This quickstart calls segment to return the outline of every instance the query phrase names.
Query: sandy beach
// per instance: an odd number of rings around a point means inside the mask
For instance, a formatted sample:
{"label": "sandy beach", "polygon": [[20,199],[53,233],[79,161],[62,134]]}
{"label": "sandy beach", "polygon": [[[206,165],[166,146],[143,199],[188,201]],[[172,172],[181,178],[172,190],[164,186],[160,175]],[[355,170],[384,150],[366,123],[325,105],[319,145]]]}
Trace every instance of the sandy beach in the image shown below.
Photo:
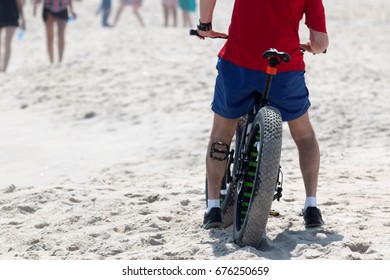
{"label": "sandy beach", "polygon": [[[78,19],[68,24],[64,60],[61,65],[49,65],[45,45],[44,25],[40,16],[33,18],[31,5],[26,5],[27,32],[23,42],[14,38],[12,56],[7,74],[0,73],[0,260],[32,259],[45,260],[104,260],[108,259],[135,260],[209,260],[213,259],[246,260],[390,260],[390,32],[390,2],[386,0],[365,0],[323,1],[326,9],[330,45],[326,55],[306,55],[306,77],[312,104],[310,115],[317,134],[322,156],[318,194],[318,202],[326,224],[320,228],[306,230],[300,213],[304,202],[304,191],[296,149],[285,123],[281,165],[284,172],[283,198],[272,206],[282,215],[269,218],[266,237],[260,249],[237,246],[233,240],[231,227],[224,230],[204,230],[201,225],[205,208],[204,184],[205,174],[204,160],[212,119],[210,107],[215,83],[217,54],[224,40],[199,40],[188,35],[188,28],[183,28],[179,13],[179,28],[164,28],[161,1],[145,0],[141,11],[146,27],[140,27],[130,9],[126,9],[116,28],[101,28],[100,17],[95,14],[99,1],[86,0],[73,3]],[[227,32],[234,0],[218,1],[213,25],[216,30]],[[302,39],[307,39],[308,33],[302,25]],[[113,1],[115,13],[119,1]],[[198,12],[192,16],[195,25]]]}

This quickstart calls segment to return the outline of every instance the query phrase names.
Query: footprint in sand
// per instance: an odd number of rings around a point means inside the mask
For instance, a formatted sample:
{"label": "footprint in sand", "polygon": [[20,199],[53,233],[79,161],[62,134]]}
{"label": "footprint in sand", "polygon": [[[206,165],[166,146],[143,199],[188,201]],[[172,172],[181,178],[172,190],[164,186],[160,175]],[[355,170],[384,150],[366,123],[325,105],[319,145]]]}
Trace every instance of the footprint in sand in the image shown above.
{"label": "footprint in sand", "polygon": [[7,224],[12,225],[14,225],[15,226],[23,224],[23,222],[11,221]]}
{"label": "footprint in sand", "polygon": [[157,246],[162,245],[167,242],[163,239],[163,235],[162,234],[158,234],[153,236],[152,236],[148,239],[147,243],[153,246]]}
{"label": "footprint in sand", "polygon": [[138,212],[140,215],[148,215],[152,213],[153,212],[149,209],[143,209]]}
{"label": "footprint in sand", "polygon": [[188,206],[190,204],[190,200],[186,199],[188,200],[184,200],[179,203],[183,206]]}
{"label": "footprint in sand", "polygon": [[114,231],[115,232],[120,233],[124,233],[128,232],[132,230],[132,227],[129,225],[120,225],[122,226],[118,226],[113,229]]}
{"label": "footprint in sand", "polygon": [[125,197],[132,198],[136,198],[141,197],[143,196],[139,194],[135,194],[129,193],[128,194],[124,194]]}
{"label": "footprint in sand", "polygon": [[115,246],[111,246],[109,247],[105,250],[107,253],[107,255],[111,255],[112,256],[123,253],[124,251],[124,249],[123,248],[119,248]]}
{"label": "footprint in sand", "polygon": [[147,197],[143,199],[145,201],[149,203],[152,203],[159,200],[159,196],[158,194],[156,195],[150,195]]}
{"label": "footprint in sand", "polygon": [[37,224],[34,226],[34,227],[38,229],[41,229],[46,227],[50,225],[49,224],[45,222]]}
{"label": "footprint in sand", "polygon": [[162,216],[158,217],[158,219],[166,222],[170,222],[173,218],[174,217],[166,216]]}
{"label": "footprint in sand", "polygon": [[5,189],[3,193],[5,193],[5,194],[14,192],[16,189],[16,188],[13,184],[11,185]]}
{"label": "footprint in sand", "polygon": [[28,206],[18,206],[18,209],[23,213],[27,213],[32,214],[36,212],[37,210],[32,207]]}
{"label": "footprint in sand", "polygon": [[355,242],[347,242],[343,244],[344,247],[348,247],[352,252],[356,252],[361,254],[365,254],[368,250],[370,248],[370,244],[361,242],[353,243]]}
{"label": "footprint in sand", "polygon": [[71,245],[66,249],[71,252],[73,251],[76,251],[80,249],[79,246],[75,245],[77,244],[73,244]]}
{"label": "footprint in sand", "polygon": [[326,206],[330,206],[337,205],[340,203],[332,201],[328,201],[322,204],[322,205]]}
{"label": "footprint in sand", "polygon": [[81,200],[71,197],[69,200],[70,202],[75,203],[80,203],[81,201]]}
{"label": "footprint in sand", "polygon": [[37,239],[34,238],[29,240],[25,243],[28,245],[34,245],[39,243],[40,241],[41,240]]}

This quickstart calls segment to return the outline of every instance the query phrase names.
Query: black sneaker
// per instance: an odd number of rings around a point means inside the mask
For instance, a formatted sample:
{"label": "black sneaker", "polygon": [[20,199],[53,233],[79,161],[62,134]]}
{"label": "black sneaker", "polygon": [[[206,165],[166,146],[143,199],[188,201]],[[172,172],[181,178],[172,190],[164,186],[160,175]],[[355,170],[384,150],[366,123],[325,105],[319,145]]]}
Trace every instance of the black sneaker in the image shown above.
{"label": "black sneaker", "polygon": [[305,225],[306,228],[310,228],[322,226],[324,223],[322,218],[321,211],[316,207],[308,207],[303,213],[303,214]]}
{"label": "black sneaker", "polygon": [[203,225],[205,229],[216,228],[222,229],[223,227],[223,221],[222,212],[220,208],[213,208],[207,213],[206,214],[205,212]]}

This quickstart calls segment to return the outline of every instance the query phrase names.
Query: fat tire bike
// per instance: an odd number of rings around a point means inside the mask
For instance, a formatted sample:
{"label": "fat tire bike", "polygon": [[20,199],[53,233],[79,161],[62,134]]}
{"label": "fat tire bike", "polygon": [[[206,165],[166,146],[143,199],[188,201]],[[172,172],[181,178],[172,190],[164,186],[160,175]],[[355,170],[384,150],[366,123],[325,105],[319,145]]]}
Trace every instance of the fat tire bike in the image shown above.
{"label": "fat tire bike", "polygon": [[290,61],[290,56],[286,53],[280,52],[275,49],[271,49],[264,52],[262,57],[268,60],[265,85],[262,93],[253,92],[255,107],[246,115],[239,119],[235,135],[234,148],[229,153],[226,171],[221,187],[221,208],[224,215],[224,227],[233,224],[233,239],[239,246],[250,246],[258,248],[265,233],[269,216],[275,213],[271,209],[274,199],[279,201],[282,196],[282,188],[283,176],[280,165],[283,125],[279,110],[269,105],[268,97],[273,76],[277,74],[277,64]]}
{"label": "fat tire bike", "polygon": [[[269,105],[268,98],[273,76],[277,74],[277,65],[283,62],[290,62],[290,55],[272,48],[263,53],[262,57],[268,60],[265,85],[262,93],[253,92],[255,106],[248,114],[240,118],[237,125],[236,132],[231,145],[234,149],[229,150],[226,171],[221,184],[220,204],[223,215],[223,227],[227,227],[233,224],[233,236],[235,243],[241,246],[251,246],[258,249],[265,233],[269,215],[277,215],[276,211],[270,211],[274,200],[280,201],[282,194],[283,175],[280,165],[283,126],[280,112],[275,108]],[[189,35],[197,35],[196,30],[191,30]],[[208,185],[206,177],[206,205]]]}

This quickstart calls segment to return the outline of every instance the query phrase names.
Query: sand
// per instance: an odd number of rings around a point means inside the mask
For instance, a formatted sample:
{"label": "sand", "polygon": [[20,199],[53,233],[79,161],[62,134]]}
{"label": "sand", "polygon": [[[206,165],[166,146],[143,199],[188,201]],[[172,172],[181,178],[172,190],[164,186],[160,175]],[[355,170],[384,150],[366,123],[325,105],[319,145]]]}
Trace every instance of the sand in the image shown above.
{"label": "sand", "polygon": [[[364,0],[324,1],[327,13],[330,45],[327,55],[306,55],[307,79],[312,104],[310,115],[317,134],[322,156],[318,200],[326,224],[321,228],[306,230],[299,214],[304,204],[304,190],[295,146],[285,125],[281,164],[284,171],[284,193],[281,201],[272,206],[282,214],[269,220],[266,237],[261,248],[239,247],[233,241],[231,227],[224,230],[204,230],[201,226],[205,208],[204,185],[205,172],[204,161],[212,117],[210,106],[216,73],[216,56],[224,40],[202,40],[188,36],[188,28],[163,28],[162,6],[154,0],[146,0],[141,10],[146,26],[141,28],[128,8],[115,29],[103,29],[95,12],[99,1],[85,1],[74,3],[78,18],[67,26],[67,42],[63,64],[50,66],[45,49],[43,22],[39,16],[33,18],[30,4],[26,8],[28,29],[24,41],[14,40],[9,72],[0,75],[0,214],[0,259],[76,260],[81,259],[209,260],[214,259],[245,260],[390,260],[390,254],[390,91],[390,32],[390,2],[386,0]],[[227,32],[233,0],[218,2],[213,27]],[[307,32],[302,27],[302,39],[308,38]]]}

